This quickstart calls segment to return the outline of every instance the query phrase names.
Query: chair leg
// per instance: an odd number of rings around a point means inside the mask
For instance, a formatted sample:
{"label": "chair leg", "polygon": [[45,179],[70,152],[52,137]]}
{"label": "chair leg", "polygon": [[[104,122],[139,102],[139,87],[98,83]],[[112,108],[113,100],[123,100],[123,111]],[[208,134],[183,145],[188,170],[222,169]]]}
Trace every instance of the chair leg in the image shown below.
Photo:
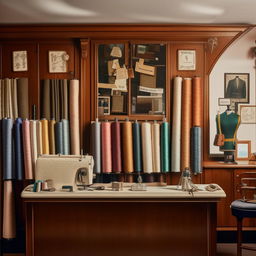
{"label": "chair leg", "polygon": [[237,218],[237,256],[242,256],[242,247],[241,249],[242,243],[242,223],[243,219],[241,218]]}

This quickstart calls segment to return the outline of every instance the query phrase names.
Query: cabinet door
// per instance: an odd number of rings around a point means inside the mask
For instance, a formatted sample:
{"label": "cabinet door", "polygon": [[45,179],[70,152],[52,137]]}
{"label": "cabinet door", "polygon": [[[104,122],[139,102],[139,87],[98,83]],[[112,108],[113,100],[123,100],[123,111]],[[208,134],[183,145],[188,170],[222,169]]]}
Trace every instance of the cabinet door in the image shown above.
{"label": "cabinet door", "polygon": [[131,61],[132,67],[134,71],[134,78],[131,79],[131,111],[133,115],[165,115],[166,105],[166,44],[152,43],[137,43],[131,45]]}
{"label": "cabinet door", "polygon": [[[256,172],[256,169],[236,169],[234,173],[234,200],[242,198],[240,188],[240,174],[244,173],[245,172]],[[256,220],[252,218],[245,218],[243,222],[243,226],[248,227],[256,227]]]}
{"label": "cabinet door", "polygon": [[100,43],[96,45],[97,53],[97,71],[96,69],[97,77],[97,111],[96,115],[101,119],[107,118],[111,120],[111,116],[129,115],[127,103],[129,94],[128,85],[128,75],[127,68],[128,64],[127,53],[126,55],[128,44],[126,43],[110,42],[112,43]]}
{"label": "cabinet door", "polygon": [[236,220],[234,216],[232,216],[231,212],[230,205],[234,199],[234,184],[233,180],[234,170],[232,169],[206,169],[204,172],[204,183],[208,184],[211,183],[215,183],[221,186],[223,190],[224,190],[226,194],[226,198],[221,199],[217,206],[217,226],[220,227],[232,227],[236,226]]}

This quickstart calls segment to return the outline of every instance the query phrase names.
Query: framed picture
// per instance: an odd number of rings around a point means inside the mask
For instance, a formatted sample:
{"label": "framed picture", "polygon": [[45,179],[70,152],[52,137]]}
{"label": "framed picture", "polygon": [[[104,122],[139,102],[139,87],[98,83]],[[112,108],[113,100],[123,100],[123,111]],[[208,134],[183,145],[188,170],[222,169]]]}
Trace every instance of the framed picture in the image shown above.
{"label": "framed picture", "polygon": [[240,113],[241,123],[246,124],[256,124],[256,105],[241,105],[240,108]]}
{"label": "framed picture", "polygon": [[28,71],[27,56],[27,51],[13,51],[13,71],[16,72],[24,71]]}
{"label": "framed picture", "polygon": [[49,51],[49,73],[66,73],[67,71],[67,62],[69,58],[69,55],[65,52],[67,51]]}
{"label": "framed picture", "polygon": [[178,50],[178,70],[196,70],[196,51],[194,50]]}
{"label": "framed picture", "polygon": [[237,141],[236,143],[235,156],[235,160],[249,160],[249,159],[251,155],[251,141]]}
{"label": "framed picture", "polygon": [[225,73],[224,76],[224,97],[233,99],[235,102],[240,103],[249,103],[249,93],[250,89],[249,84],[249,73]]}
{"label": "framed picture", "polygon": [[106,115],[110,115],[110,96],[99,96],[98,99],[98,116]]}

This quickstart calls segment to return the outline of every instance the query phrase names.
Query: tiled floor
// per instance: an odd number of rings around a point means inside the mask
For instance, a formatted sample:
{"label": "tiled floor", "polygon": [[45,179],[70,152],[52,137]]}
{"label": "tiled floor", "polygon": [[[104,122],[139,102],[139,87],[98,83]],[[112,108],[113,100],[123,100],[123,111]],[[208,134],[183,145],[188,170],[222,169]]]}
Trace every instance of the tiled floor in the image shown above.
{"label": "tiled floor", "polygon": [[[218,244],[217,247],[217,255],[215,256],[236,256],[236,244]],[[256,251],[243,250],[242,253],[243,256],[256,256]],[[250,245],[255,246],[254,244],[250,244]]]}

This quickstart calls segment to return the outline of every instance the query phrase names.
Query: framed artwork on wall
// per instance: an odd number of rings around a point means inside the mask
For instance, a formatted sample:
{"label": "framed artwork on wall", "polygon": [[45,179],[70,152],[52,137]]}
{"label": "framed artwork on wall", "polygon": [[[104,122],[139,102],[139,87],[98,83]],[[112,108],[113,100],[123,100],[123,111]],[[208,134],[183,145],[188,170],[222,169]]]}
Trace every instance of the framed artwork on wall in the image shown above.
{"label": "framed artwork on wall", "polygon": [[256,105],[240,105],[240,111],[241,123],[244,124],[256,124]]}
{"label": "framed artwork on wall", "polygon": [[69,60],[69,56],[66,51],[49,51],[49,73],[66,73],[67,71],[67,61]]}
{"label": "framed artwork on wall", "polygon": [[28,71],[27,56],[27,51],[13,51],[13,71],[15,72]]}
{"label": "framed artwork on wall", "polygon": [[251,141],[247,140],[249,141],[237,141],[236,143],[235,156],[235,160],[249,160],[249,159],[251,155]]}
{"label": "framed artwork on wall", "polygon": [[249,94],[250,90],[249,81],[249,73],[225,73],[224,76],[224,97],[226,98],[230,98],[234,101],[232,102],[241,103],[249,103]]}
{"label": "framed artwork on wall", "polygon": [[185,70],[183,71],[190,70],[196,70],[196,51],[194,50],[178,50],[178,70]]}

